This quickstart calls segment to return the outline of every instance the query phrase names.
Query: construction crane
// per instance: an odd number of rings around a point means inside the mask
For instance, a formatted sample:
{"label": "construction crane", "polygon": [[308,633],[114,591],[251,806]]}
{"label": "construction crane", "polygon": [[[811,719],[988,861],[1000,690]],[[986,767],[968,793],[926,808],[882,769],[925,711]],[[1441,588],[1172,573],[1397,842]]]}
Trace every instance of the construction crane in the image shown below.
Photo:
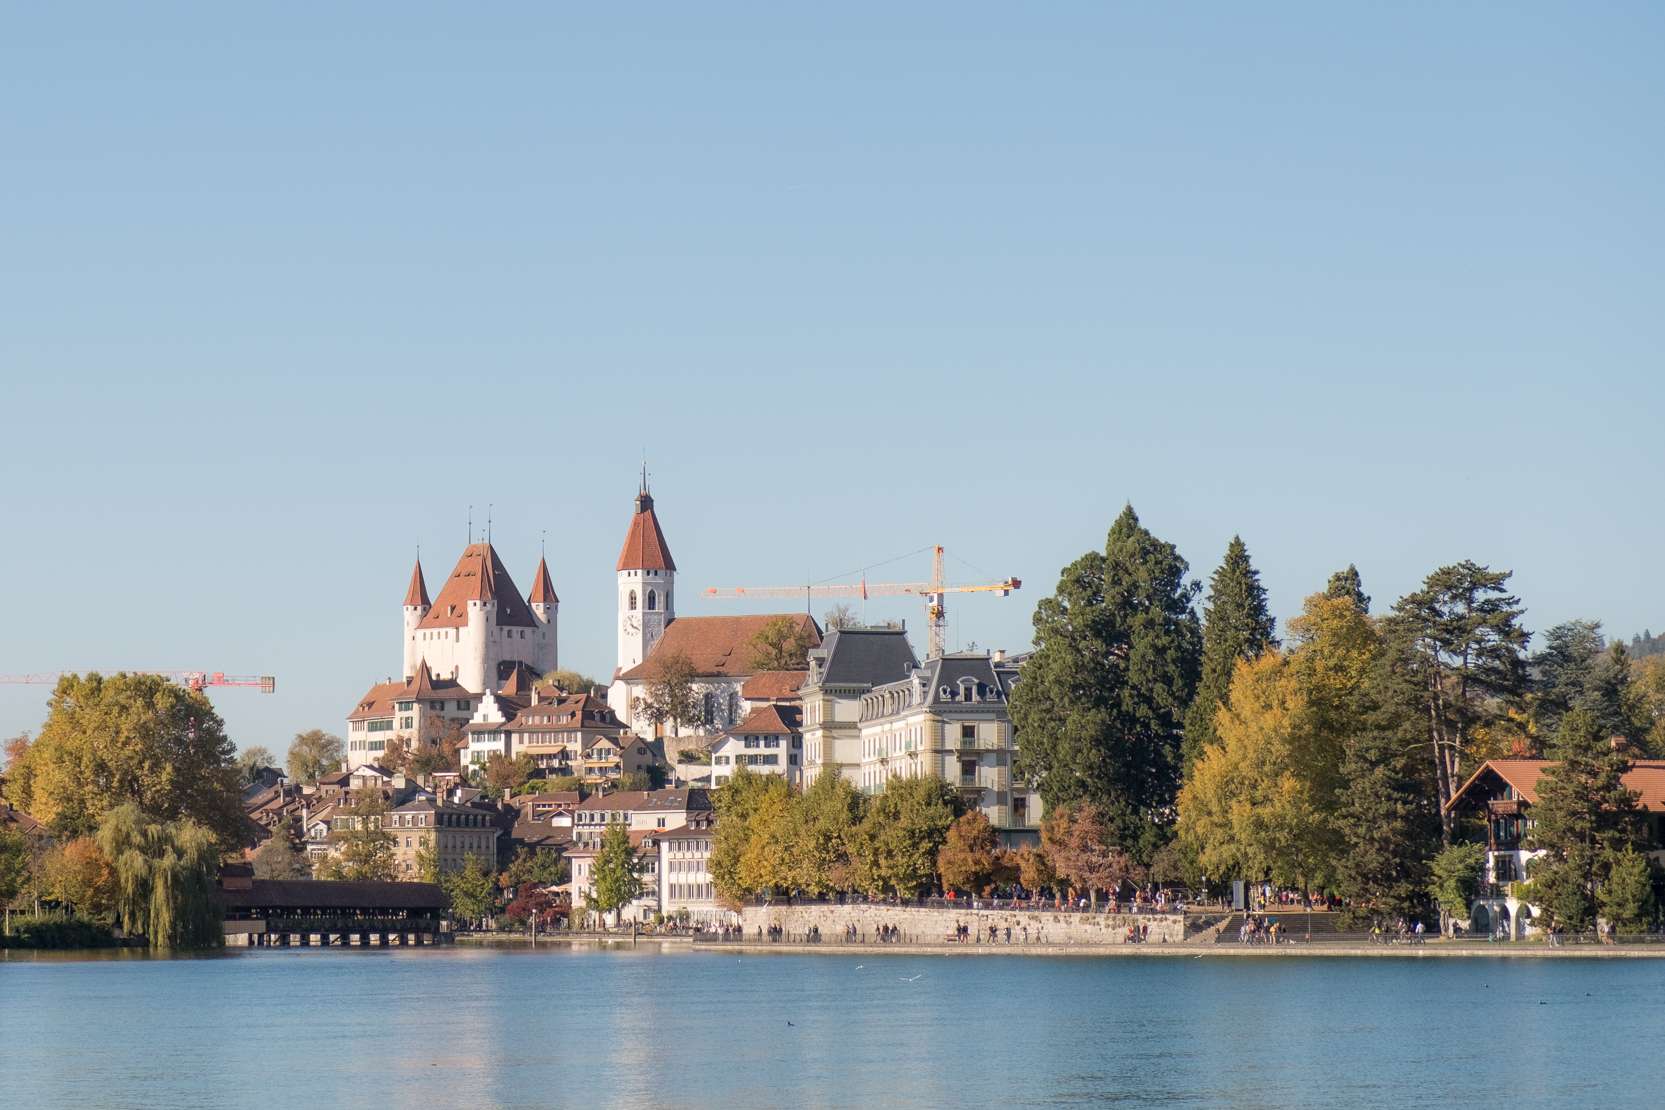
{"label": "construction crane", "polygon": [[[131,670],[123,673],[161,676],[195,691],[202,691],[209,687],[240,687],[253,688],[268,694],[275,692],[275,676],[231,675],[220,672],[150,670]],[[55,684],[65,672],[44,672],[34,674],[0,675],[0,684]]]}
{"label": "construction crane", "polygon": [[893,583],[868,583],[864,578],[860,583],[774,587],[757,587],[707,588],[705,596],[722,599],[735,599],[803,596],[806,601],[815,597],[854,597],[920,595],[925,596],[929,644],[928,657],[941,655],[944,647],[946,618],[945,596],[951,593],[995,593],[1003,597],[1020,588],[1022,581],[1014,576],[992,583],[953,585],[945,584],[943,572],[944,548],[940,545],[933,545],[933,573],[931,582]]}

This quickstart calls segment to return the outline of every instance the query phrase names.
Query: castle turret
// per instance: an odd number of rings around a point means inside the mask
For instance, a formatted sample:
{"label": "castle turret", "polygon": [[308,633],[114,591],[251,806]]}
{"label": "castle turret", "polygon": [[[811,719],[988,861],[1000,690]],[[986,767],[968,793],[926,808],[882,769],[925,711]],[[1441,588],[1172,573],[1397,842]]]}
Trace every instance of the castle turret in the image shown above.
{"label": "castle turret", "polygon": [[617,565],[618,603],[618,669],[622,672],[642,663],[674,617],[674,588],[676,567],[663,536],[644,474],[643,481],[635,501],[635,510]]}
{"label": "castle turret", "polygon": [[477,693],[498,688],[505,667],[519,661],[537,667],[543,652],[553,653],[553,621],[547,627],[548,641],[538,639],[546,628],[517,589],[490,543],[469,544],[431,606],[417,623],[413,641],[406,646],[407,667],[425,655],[436,677],[454,679],[466,689]]}
{"label": "castle turret", "polygon": [[540,626],[537,630],[539,650],[533,666],[542,674],[546,674],[558,667],[558,615],[559,599],[555,592],[545,559],[540,555],[540,561],[535,572],[528,598],[530,609]]}
{"label": "castle turret", "polygon": [[403,605],[403,660],[401,674],[408,680],[413,677],[420,652],[418,641],[418,627],[430,609],[430,603],[419,558],[414,567]]}

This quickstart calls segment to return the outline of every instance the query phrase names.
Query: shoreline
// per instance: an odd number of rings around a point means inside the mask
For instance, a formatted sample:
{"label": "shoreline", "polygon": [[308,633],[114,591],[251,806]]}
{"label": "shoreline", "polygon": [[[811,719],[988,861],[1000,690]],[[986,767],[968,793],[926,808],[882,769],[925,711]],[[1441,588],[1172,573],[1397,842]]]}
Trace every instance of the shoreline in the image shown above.
{"label": "shoreline", "polygon": [[[645,935],[635,938],[598,934],[582,934],[575,936],[539,936],[537,944],[564,947],[670,945],[692,952],[746,955],[813,955],[855,957],[905,956],[912,957],[975,957],[1028,956],[1048,958],[1257,959],[1302,958],[1429,959],[1665,959],[1665,943],[1636,945],[1585,945],[1550,948],[1543,945],[1435,941],[1420,945],[1367,945],[1316,942],[1283,945],[1183,944],[1071,945],[1047,944],[1012,945],[996,944],[813,944],[742,941],[696,942],[692,937]],[[518,934],[460,934],[454,943],[478,946],[533,947],[531,938]]]}

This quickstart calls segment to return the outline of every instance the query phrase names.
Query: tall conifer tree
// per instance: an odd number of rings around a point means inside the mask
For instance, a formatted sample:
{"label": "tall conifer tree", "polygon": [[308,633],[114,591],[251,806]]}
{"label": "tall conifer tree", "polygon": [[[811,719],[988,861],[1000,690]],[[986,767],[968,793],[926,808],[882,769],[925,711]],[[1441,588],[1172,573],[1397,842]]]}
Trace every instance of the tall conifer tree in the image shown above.
{"label": "tall conifer tree", "polygon": [[1331,575],[1325,591],[1326,596],[1334,598],[1345,598],[1351,600],[1361,613],[1368,614],[1371,598],[1363,592],[1361,576],[1355,565],[1349,564],[1346,568]]}
{"label": "tall conifer tree", "polygon": [[1179,782],[1183,717],[1195,693],[1200,666],[1201,634],[1193,606],[1198,587],[1186,581],[1187,564],[1174,547],[1150,534],[1129,505],[1111,526],[1104,552],[1089,552],[1064,569],[1054,595],[1039,602],[1034,617],[1036,648],[1013,692],[1010,710],[1020,743],[1018,772],[1037,786],[1048,808],[1080,800],[1098,804],[1115,843],[1143,862],[1166,840]]}
{"label": "tall conifer tree", "polygon": [[1214,718],[1220,707],[1227,703],[1234,668],[1239,660],[1252,660],[1268,648],[1277,646],[1275,623],[1268,610],[1266,595],[1242,539],[1234,534],[1222,563],[1212,576],[1204,619],[1201,679],[1195,697],[1187,712],[1184,731],[1185,768],[1189,768],[1206,746],[1217,741]]}

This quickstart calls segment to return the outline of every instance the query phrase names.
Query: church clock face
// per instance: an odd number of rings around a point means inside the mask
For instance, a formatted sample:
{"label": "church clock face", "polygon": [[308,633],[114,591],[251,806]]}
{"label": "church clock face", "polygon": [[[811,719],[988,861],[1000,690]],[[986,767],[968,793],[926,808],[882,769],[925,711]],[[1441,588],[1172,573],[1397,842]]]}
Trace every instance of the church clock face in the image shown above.
{"label": "church clock face", "polygon": [[625,616],[624,621],[624,630],[628,633],[636,633],[640,631],[641,627],[641,621],[638,615],[632,613]]}

